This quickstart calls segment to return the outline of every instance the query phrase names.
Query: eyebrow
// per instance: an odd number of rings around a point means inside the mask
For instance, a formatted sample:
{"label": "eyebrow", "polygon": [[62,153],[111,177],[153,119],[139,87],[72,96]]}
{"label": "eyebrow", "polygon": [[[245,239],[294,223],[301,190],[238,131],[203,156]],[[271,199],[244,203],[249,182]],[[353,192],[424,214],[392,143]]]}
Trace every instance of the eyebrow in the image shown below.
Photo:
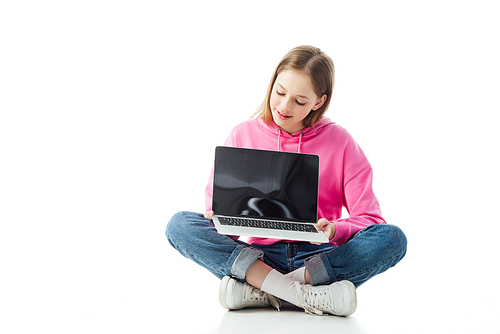
{"label": "eyebrow", "polygon": [[[301,95],[298,95],[296,96],[301,98],[308,99],[309,101],[309,97]],[[277,83],[275,83],[283,89],[283,90],[287,91],[281,84]]]}

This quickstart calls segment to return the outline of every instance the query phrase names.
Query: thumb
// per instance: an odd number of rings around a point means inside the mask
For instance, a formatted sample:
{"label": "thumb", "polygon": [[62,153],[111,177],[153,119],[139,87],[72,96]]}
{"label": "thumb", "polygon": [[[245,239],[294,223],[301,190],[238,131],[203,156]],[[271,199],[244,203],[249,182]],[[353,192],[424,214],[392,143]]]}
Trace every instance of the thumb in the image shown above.
{"label": "thumb", "polygon": [[325,218],[321,218],[317,223],[317,227],[322,230],[325,226],[329,225],[330,222],[326,219]]}
{"label": "thumb", "polygon": [[207,219],[212,219],[213,215],[214,215],[214,211],[208,211],[204,213],[204,217]]}

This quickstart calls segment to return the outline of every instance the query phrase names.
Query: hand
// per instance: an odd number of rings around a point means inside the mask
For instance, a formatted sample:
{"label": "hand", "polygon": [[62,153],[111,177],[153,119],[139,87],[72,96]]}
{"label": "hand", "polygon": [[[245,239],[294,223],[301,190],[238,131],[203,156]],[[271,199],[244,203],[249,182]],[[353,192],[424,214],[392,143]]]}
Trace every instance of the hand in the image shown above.
{"label": "hand", "polygon": [[[329,240],[333,239],[334,236],[336,231],[336,226],[334,222],[331,222],[324,218],[320,218],[322,219],[318,220],[317,225],[318,229],[319,229],[324,232],[328,239]],[[316,242],[312,242],[310,243],[320,245],[321,243]]]}
{"label": "hand", "polygon": [[214,215],[214,211],[208,211],[204,213],[204,217],[207,219],[212,219],[213,215]]}

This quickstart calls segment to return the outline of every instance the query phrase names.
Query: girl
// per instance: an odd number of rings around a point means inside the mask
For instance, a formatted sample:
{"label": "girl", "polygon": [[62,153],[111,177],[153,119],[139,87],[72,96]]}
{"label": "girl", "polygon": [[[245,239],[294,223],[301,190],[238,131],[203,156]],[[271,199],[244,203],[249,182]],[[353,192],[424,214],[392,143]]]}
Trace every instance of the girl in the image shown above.
{"label": "girl", "polygon": [[[211,221],[213,214],[211,210],[212,176],[206,188],[206,211],[204,215],[188,212],[181,212],[174,215],[168,224],[166,234],[171,245],[183,255],[201,265],[221,279],[219,298],[222,306],[230,310],[248,307],[266,307],[271,304],[279,309],[282,299],[304,309],[308,314],[320,314],[327,313],[342,316],[352,315],[356,308],[356,288],[374,276],[397,264],[406,254],[406,237],[398,227],[386,224],[382,217],[378,202],[372,190],[372,169],[363,152],[346,130],[323,116],[330,103],[334,82],[334,66],[332,60],[317,47],[301,46],[291,50],[279,63],[270,82],[265,99],[254,118],[235,127],[225,142],[226,146],[308,153],[320,155],[320,181],[319,185],[318,226],[326,235],[331,242],[324,244],[316,244],[286,240],[251,238],[244,242],[235,237],[218,234]],[[349,218],[340,219],[343,206],[348,210]]]}

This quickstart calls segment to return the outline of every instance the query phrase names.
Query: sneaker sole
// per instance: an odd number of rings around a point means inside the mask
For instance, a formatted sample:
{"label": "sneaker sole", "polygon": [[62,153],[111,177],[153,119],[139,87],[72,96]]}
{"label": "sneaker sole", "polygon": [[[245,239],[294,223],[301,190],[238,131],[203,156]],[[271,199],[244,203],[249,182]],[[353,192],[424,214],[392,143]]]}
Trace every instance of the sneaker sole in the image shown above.
{"label": "sneaker sole", "polygon": [[221,281],[219,293],[219,299],[221,306],[229,310],[231,310],[228,306],[226,300],[226,299],[228,292],[228,287],[230,283],[231,278],[229,276],[225,276]]}
{"label": "sneaker sole", "polygon": [[343,299],[344,303],[344,310],[339,315],[347,317],[355,312],[357,305],[357,298],[356,291],[355,287],[353,283],[349,281],[341,281],[337,283],[338,287],[342,290]]}

